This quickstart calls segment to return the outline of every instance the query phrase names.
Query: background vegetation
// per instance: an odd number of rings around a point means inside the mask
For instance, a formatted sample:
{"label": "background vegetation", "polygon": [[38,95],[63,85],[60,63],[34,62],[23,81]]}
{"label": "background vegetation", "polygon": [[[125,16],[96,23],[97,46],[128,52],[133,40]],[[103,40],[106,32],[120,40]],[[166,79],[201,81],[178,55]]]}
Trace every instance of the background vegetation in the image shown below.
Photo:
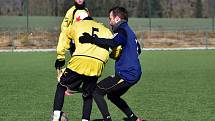
{"label": "background vegetation", "polygon": [[[214,9],[213,0],[95,0],[86,0],[86,4],[87,6],[90,10],[93,16],[95,16],[102,17],[107,15],[107,11],[112,7],[118,5],[123,6],[127,8],[131,17],[155,17],[172,18],[172,17],[176,18],[193,17],[202,18],[202,17],[206,18],[211,17],[214,12],[213,7]],[[17,15],[22,16],[28,14],[31,16],[64,16],[66,11],[70,8],[73,3],[73,0],[0,0],[0,15]],[[26,12],[27,8],[30,11]]]}

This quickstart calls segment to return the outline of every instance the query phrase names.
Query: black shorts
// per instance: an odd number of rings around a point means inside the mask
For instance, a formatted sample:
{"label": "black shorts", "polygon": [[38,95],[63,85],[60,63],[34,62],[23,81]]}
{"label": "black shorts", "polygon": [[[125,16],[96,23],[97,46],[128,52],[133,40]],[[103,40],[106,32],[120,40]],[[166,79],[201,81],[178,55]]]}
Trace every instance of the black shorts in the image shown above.
{"label": "black shorts", "polygon": [[122,79],[117,76],[108,76],[108,77],[100,81],[97,85],[97,89],[101,91],[99,92],[105,94],[109,95],[120,96],[124,94],[132,85],[135,85],[130,83],[129,83]]}
{"label": "black shorts", "polygon": [[86,95],[90,94],[91,95],[95,89],[96,88],[96,84],[98,79],[98,77],[94,76],[87,76],[79,74],[67,68],[66,68],[60,79],[60,82],[59,82],[61,85],[66,87],[73,91],[75,91],[79,89],[82,83],[83,83],[82,88],[83,94],[88,94]]}

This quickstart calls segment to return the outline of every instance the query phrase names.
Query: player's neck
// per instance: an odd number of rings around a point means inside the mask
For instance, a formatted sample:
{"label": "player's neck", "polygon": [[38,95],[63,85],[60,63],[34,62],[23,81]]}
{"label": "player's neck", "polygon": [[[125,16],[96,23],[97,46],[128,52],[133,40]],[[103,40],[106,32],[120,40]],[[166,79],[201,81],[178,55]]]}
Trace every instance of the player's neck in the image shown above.
{"label": "player's neck", "polygon": [[82,4],[81,5],[75,2],[74,1],[74,5],[75,5],[77,9],[84,9],[85,7],[85,2]]}
{"label": "player's neck", "polygon": [[117,30],[120,25],[128,21],[124,20],[120,20],[120,21],[116,23],[113,27],[113,31]]}

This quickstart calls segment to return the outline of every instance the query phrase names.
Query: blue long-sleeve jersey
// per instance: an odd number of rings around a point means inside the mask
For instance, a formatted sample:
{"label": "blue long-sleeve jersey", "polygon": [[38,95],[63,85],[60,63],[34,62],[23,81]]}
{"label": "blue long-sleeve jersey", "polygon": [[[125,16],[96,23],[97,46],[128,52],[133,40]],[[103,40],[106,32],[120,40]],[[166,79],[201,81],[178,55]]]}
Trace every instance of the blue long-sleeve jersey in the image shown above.
{"label": "blue long-sleeve jersey", "polygon": [[122,51],[120,56],[118,60],[116,61],[115,62],[115,73],[119,76],[126,81],[130,83],[136,83],[140,78],[142,73],[141,68],[141,67],[138,56],[141,51],[139,44],[134,33],[128,25],[127,22],[123,22],[114,30],[115,36],[113,39],[112,47],[120,45],[122,45]]}

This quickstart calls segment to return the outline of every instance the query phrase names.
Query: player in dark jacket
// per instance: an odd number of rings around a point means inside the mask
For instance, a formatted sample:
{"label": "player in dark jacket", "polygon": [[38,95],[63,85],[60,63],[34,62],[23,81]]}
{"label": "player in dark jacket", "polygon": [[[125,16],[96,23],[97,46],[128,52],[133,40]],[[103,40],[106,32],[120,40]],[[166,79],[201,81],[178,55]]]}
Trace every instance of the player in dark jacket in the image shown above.
{"label": "player in dark jacket", "polygon": [[110,116],[106,102],[104,99],[104,95],[108,94],[107,95],[108,99],[113,103],[121,110],[122,110],[131,121],[143,121],[135,115],[130,108],[126,102],[121,97],[122,95],[126,93],[128,89],[137,83],[140,78],[142,73],[141,68],[141,66],[138,57],[141,52],[140,46],[133,31],[132,31],[127,22],[128,20],[128,14],[126,9],[122,7],[115,7],[111,9],[110,8],[109,14],[110,24],[112,27],[114,34],[115,35],[113,39],[99,38],[95,36],[90,36],[90,34],[84,33],[82,37],[79,38],[80,42],[83,43],[90,43],[95,44],[101,47],[106,48],[111,47],[109,48],[114,48],[121,45],[122,46],[122,50],[120,56],[115,62],[115,74],[114,76],[110,76],[100,81],[97,85],[97,87],[94,93],[94,98],[103,116],[104,120],[105,121],[112,121],[111,116]]}

